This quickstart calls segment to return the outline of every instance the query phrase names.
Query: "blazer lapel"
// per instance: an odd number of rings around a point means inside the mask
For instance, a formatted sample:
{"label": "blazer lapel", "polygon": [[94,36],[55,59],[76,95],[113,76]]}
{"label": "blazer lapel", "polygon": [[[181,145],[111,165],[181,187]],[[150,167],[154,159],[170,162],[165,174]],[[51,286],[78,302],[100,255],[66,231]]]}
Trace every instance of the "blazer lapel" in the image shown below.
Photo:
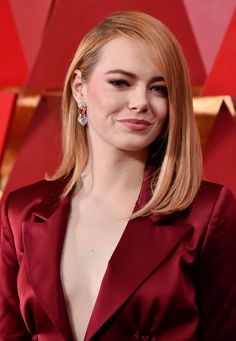
{"label": "blazer lapel", "polygon": [[23,239],[24,243],[28,276],[33,289],[46,313],[54,325],[66,340],[73,340],[72,333],[67,313],[60,276],[60,260],[67,223],[70,207],[70,201],[68,197],[62,201],[57,207],[53,207],[54,202],[49,200],[38,208],[33,214],[35,221],[28,221],[23,224]]}
{"label": "blazer lapel", "polygon": [[[90,340],[105,323],[143,282],[166,258],[177,246],[186,235],[192,231],[191,225],[185,225],[177,226],[161,224],[161,219],[156,219],[150,215],[149,217],[143,217],[132,220],[128,224],[121,239],[116,248],[108,264],[92,314],[87,330],[85,340]],[[157,221],[157,225],[154,224],[155,219]]]}
{"label": "blazer lapel", "polygon": [[[144,217],[140,217],[129,221],[123,234],[108,264],[86,332],[85,341],[90,340],[130,296],[165,259],[174,250],[187,234],[192,231],[191,225],[183,224],[179,226],[168,224],[159,217],[152,215]],[[30,282],[41,304],[54,325],[66,340],[74,340],[67,312],[60,276],[60,267],[61,255],[70,208],[71,195],[59,203],[57,193],[43,201],[33,213],[34,219],[23,224],[23,237],[25,250],[27,271]],[[145,174],[141,191],[136,206],[142,206],[150,195],[150,169]]]}

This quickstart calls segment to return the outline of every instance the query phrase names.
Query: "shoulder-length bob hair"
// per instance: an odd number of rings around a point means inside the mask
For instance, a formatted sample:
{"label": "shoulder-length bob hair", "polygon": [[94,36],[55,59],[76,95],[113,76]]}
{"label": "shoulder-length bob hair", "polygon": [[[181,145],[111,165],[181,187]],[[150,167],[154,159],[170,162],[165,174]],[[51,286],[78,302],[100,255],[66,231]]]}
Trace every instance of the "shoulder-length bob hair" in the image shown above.
{"label": "shoulder-length bob hair", "polygon": [[80,126],[77,122],[77,104],[72,94],[71,85],[75,70],[80,70],[84,81],[87,81],[99,59],[102,47],[111,40],[119,36],[124,36],[133,40],[152,58],[153,62],[157,63],[164,77],[168,92],[169,112],[168,121],[165,128],[165,132],[150,146],[148,162],[152,163],[156,168],[151,180],[151,196],[148,202],[131,217],[135,217],[153,213],[161,215],[167,215],[187,208],[192,202],[199,188],[202,174],[202,157],[200,143],[193,112],[191,88],[188,71],[182,50],[176,39],[166,26],[153,17],[145,13],[134,11],[116,12],[109,16],[87,33],[81,42],[75,54],[66,76],[62,100],[63,122],[63,160],[53,179],[65,178],[70,174],[70,179],[62,195],[64,197],[69,193],[80,177],[88,159],[88,146],[86,136],[86,127]]}

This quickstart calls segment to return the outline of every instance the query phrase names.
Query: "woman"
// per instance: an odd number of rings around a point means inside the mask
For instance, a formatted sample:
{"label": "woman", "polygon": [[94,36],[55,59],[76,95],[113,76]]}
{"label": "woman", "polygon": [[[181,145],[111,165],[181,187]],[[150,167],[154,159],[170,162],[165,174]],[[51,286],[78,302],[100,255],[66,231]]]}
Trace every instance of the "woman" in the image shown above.
{"label": "woman", "polygon": [[61,166],[51,182],[45,180],[14,192],[7,197],[3,214],[1,250],[1,301],[0,340],[7,340],[123,340],[181,341],[188,340],[236,340],[236,284],[235,271],[236,261],[236,202],[229,190],[219,185],[201,181],[201,151],[194,120],[189,79],[181,49],[173,36],[163,24],[147,14],[136,12],[124,12],[112,14],[85,36],[77,51],[67,74],[63,97],[63,120],[64,156]]}

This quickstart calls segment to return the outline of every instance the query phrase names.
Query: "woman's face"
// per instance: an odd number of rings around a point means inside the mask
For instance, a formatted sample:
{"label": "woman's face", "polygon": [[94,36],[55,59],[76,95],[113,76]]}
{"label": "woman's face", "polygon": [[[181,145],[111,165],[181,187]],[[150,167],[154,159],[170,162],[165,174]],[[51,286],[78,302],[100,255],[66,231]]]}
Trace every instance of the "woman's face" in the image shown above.
{"label": "woman's face", "polygon": [[142,50],[131,39],[123,37],[117,37],[106,44],[102,49],[100,57],[87,82],[81,82],[80,77],[76,76],[72,87],[76,100],[83,100],[87,105],[88,124],[87,129],[88,137],[91,143],[91,147],[95,148],[102,144],[102,146],[108,145],[121,150],[132,151],[145,150],[151,144],[161,131],[168,115],[168,96],[164,78],[157,65],[154,65],[150,57]]}

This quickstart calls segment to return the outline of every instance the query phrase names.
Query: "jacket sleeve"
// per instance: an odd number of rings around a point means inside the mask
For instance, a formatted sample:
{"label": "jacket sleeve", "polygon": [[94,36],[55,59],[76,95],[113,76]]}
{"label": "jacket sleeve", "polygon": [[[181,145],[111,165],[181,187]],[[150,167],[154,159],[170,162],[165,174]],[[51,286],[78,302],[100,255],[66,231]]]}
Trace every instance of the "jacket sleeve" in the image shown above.
{"label": "jacket sleeve", "polygon": [[8,209],[9,196],[3,205],[1,221],[0,259],[0,341],[23,341],[31,340],[30,334],[28,332],[21,315],[19,299],[17,289],[17,276],[19,268],[19,264],[17,258],[13,235],[10,226],[7,213]]}
{"label": "jacket sleeve", "polygon": [[200,258],[199,283],[198,300],[200,308],[199,340],[216,341],[231,341],[236,340],[236,200],[230,191],[223,187],[214,207],[209,223]]}

